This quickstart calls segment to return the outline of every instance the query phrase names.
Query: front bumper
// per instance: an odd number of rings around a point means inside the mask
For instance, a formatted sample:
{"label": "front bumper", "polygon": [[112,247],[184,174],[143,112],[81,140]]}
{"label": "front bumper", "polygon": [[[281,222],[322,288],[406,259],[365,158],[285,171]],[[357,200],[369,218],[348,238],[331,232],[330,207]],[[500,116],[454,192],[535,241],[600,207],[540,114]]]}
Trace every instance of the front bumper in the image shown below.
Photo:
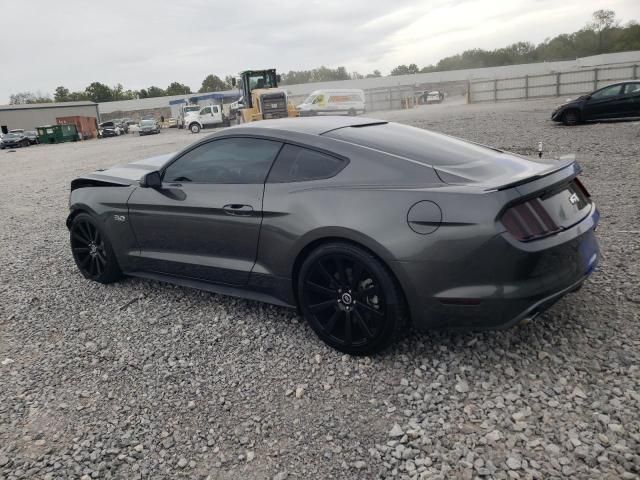
{"label": "front bumper", "polygon": [[415,287],[408,299],[414,325],[419,328],[460,328],[481,330],[506,328],[536,316],[568,293],[577,290],[594,270],[599,258],[599,249],[595,234],[599,215],[594,205],[589,216],[573,227],[554,236],[526,243],[518,242],[505,233],[495,236],[470,256],[460,257],[458,264],[429,264],[425,262],[404,264],[402,269]]}

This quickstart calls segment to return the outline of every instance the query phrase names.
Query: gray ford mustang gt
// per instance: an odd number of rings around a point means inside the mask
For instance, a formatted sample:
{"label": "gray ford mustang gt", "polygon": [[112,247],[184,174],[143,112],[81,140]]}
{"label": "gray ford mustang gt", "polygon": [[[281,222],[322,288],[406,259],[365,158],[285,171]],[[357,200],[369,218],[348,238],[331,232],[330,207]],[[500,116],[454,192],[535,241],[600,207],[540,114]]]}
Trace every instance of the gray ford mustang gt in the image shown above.
{"label": "gray ford mustang gt", "polygon": [[382,350],[407,328],[459,327],[477,329],[506,327],[531,319],[567,293],[578,290],[597,264],[599,252],[594,232],[600,215],[578,176],[581,168],[573,161],[547,161],[535,160],[418,128],[360,117],[316,117],[262,121],[222,130],[176,153],[97,171],[71,182],[70,213],[67,220],[74,260],[84,277],[103,283],[115,282],[123,273],[299,309],[320,338],[335,349],[352,354],[366,354]]}

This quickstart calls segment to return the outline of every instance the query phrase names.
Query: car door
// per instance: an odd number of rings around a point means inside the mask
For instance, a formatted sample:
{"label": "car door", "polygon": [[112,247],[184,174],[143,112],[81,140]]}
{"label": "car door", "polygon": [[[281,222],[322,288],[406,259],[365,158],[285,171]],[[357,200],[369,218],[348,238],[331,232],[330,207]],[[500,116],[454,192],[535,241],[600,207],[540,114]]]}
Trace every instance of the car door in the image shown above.
{"label": "car door", "polygon": [[640,81],[638,82],[632,82],[625,84],[623,92],[623,96],[625,116],[632,117],[640,117]]}
{"label": "car door", "polygon": [[591,94],[590,98],[586,100],[583,110],[583,116],[584,120],[613,118],[624,116],[624,104],[621,84],[605,87]]}
{"label": "car door", "polygon": [[202,108],[199,113],[200,121],[203,125],[204,126],[209,126],[213,124],[212,108],[211,106],[207,106],[207,107]]}
{"label": "car door", "polygon": [[140,248],[138,263],[139,270],[148,271],[230,285],[245,285],[255,261],[262,218],[264,183],[268,171],[281,146],[280,142],[246,137],[227,137],[200,144],[183,154],[162,171],[162,184],[160,188],[136,188],[129,200],[129,217]]}

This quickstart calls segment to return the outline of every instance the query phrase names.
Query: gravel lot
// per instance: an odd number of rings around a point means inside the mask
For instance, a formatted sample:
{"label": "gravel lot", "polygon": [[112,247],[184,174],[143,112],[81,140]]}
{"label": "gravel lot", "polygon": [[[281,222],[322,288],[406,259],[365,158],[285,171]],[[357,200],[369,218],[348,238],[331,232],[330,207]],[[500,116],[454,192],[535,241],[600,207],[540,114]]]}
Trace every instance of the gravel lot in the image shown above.
{"label": "gravel lot", "polygon": [[0,479],[29,478],[178,478],[203,479],[448,478],[544,479],[557,478],[632,479],[640,477],[640,123],[606,123],[565,128],[548,120],[553,101],[488,105],[441,105],[375,115],[524,153],[532,153],[541,139],[549,156],[575,152],[584,169],[583,178],[603,213],[599,233],[602,251],[599,269],[580,291],[565,298],[531,324],[499,332],[471,333],[442,331],[411,335],[397,346],[374,358],[345,357],[325,347],[293,311],[134,278],[109,286],[86,282],[77,271],[69,252],[66,219],[69,181],[82,172],[176,150],[200,137],[174,130],[147,137],[132,136],[0,152],[0,298]]}

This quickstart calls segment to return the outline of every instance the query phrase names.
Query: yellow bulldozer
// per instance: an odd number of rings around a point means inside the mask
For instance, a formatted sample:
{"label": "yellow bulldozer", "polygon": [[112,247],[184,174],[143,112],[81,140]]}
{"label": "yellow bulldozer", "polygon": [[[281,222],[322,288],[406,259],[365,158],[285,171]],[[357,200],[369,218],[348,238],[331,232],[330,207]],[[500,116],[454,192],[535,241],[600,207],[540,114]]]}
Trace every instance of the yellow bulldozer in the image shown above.
{"label": "yellow bulldozer", "polygon": [[235,116],[236,123],[244,123],[266,119],[274,119],[298,116],[298,112],[292,103],[288,101],[286,90],[278,88],[280,77],[273,68],[266,70],[249,70],[241,72],[238,79],[234,79],[234,85],[240,89],[242,96],[239,101],[231,105],[231,120]]}

